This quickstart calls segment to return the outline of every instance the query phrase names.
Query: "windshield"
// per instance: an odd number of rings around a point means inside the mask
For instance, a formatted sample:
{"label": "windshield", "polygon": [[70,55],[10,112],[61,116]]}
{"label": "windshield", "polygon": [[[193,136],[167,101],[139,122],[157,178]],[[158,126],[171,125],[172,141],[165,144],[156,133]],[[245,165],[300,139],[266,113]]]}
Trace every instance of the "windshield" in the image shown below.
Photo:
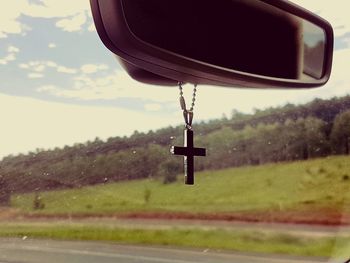
{"label": "windshield", "polygon": [[[171,155],[169,148],[184,145],[184,118],[179,103],[180,89],[142,84],[131,79],[101,42],[94,27],[89,4],[87,0],[17,0],[7,2],[0,11],[0,262],[257,262],[343,262],[350,258],[350,164],[350,100],[349,91],[350,25],[346,0],[327,1],[299,0],[292,1],[329,20],[335,29],[335,47],[332,77],[325,87],[308,90],[272,90],[230,89],[198,85],[195,98],[193,132],[195,147],[206,148],[206,157],[194,157],[195,186],[184,185],[184,157]],[[192,99],[193,86],[183,85],[183,95],[189,105]],[[311,47],[316,48],[315,39],[310,39]],[[321,68],[312,74],[320,75]],[[307,55],[313,57],[312,49]]]}

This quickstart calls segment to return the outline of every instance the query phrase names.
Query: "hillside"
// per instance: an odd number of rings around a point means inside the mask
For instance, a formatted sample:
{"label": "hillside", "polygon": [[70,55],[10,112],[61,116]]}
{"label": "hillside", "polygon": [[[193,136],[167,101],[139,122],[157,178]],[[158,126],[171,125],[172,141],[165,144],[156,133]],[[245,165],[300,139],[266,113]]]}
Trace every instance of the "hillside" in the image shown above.
{"label": "hillside", "polygon": [[[350,96],[323,100],[317,99],[304,105],[293,105],[289,104],[282,107],[263,110],[256,110],[254,114],[244,114],[233,110],[231,118],[224,118],[195,124],[196,139],[195,144],[207,148],[208,156],[204,158],[197,158],[196,165],[196,171],[214,170],[251,165],[259,165],[269,163],[313,159],[338,154],[349,154],[350,122]],[[5,157],[0,163],[0,205],[7,205],[11,193],[18,193],[59,189],[67,189],[112,182],[149,178],[163,178],[163,183],[171,183],[182,170],[181,157],[174,157],[169,154],[170,145],[182,145],[182,127],[178,126],[142,133],[135,132],[131,137],[116,137],[103,141],[97,138],[93,141],[49,150],[40,149],[26,154]]]}
{"label": "hillside", "polygon": [[196,175],[197,185],[193,187],[184,186],[181,180],[173,184],[165,185],[159,180],[151,179],[132,181],[85,187],[78,189],[43,192],[38,197],[43,209],[34,209],[35,194],[16,195],[12,196],[12,206],[32,215],[62,215],[76,216],[89,215],[108,216],[113,215],[137,217],[169,217],[237,220],[260,221],[269,221],[330,224],[350,223],[350,210],[348,204],[350,200],[350,170],[349,157],[342,156],[304,161],[228,169],[202,172]]}

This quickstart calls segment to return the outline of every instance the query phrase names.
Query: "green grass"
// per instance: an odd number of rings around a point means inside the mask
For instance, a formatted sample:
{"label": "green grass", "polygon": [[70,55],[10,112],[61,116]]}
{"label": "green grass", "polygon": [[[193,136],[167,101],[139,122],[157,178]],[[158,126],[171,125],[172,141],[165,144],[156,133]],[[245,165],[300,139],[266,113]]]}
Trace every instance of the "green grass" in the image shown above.
{"label": "green grass", "polygon": [[[97,213],[110,213],[152,211],[207,213],[222,212],[287,210],[329,208],[343,210],[343,205],[350,200],[350,157],[333,157],[300,162],[274,164],[252,167],[246,167],[197,173],[195,186],[184,186],[181,179],[176,183],[164,186],[161,181],[151,179],[86,187],[79,189],[44,192],[40,193],[45,208],[35,213],[56,214]],[[12,195],[12,206],[24,212],[33,212],[33,204],[34,194]],[[150,197],[149,202],[145,202],[144,196],[146,191],[150,191]]]}
{"label": "green grass", "polygon": [[[229,169],[196,173],[196,186],[184,186],[181,180],[173,184],[165,185],[159,180],[151,179],[94,186],[78,189],[44,192],[40,193],[41,201],[46,207],[41,210],[33,210],[34,194],[13,195],[11,205],[24,213],[53,214],[99,214],[103,215],[136,212],[161,212],[214,213],[255,212],[268,214],[272,211],[278,211],[304,214],[314,210],[316,219],[320,215],[328,215],[324,211],[338,211],[345,214],[350,212],[350,157],[342,156],[305,161]],[[78,240],[91,240],[112,241],[133,244],[167,245],[269,253],[329,257],[333,252],[334,247],[340,251],[337,255],[348,255],[350,238],[342,237],[333,238],[329,237],[298,236],[286,233],[256,231],[219,229],[213,230],[195,228],[191,229],[176,228],[170,229],[141,229],[123,228],[117,225],[105,225],[78,223],[68,224],[59,224],[53,221],[45,223],[0,223],[0,236],[8,236]],[[149,202],[145,201],[145,192],[150,192]]]}
{"label": "green grass", "polygon": [[[270,233],[259,231],[247,231],[227,230],[219,229],[215,230],[191,229],[180,229],[174,228],[165,230],[139,229],[129,229],[110,226],[97,226],[82,224],[71,224],[41,223],[4,223],[0,225],[0,237],[14,237],[45,238],[71,240],[87,240],[117,242],[127,244],[169,245],[173,246],[186,247],[218,249],[224,249],[245,252],[273,253],[306,256],[331,257],[333,252],[334,240],[330,238],[308,237],[298,237],[286,234]],[[350,238],[342,238],[341,243],[350,242]]]}

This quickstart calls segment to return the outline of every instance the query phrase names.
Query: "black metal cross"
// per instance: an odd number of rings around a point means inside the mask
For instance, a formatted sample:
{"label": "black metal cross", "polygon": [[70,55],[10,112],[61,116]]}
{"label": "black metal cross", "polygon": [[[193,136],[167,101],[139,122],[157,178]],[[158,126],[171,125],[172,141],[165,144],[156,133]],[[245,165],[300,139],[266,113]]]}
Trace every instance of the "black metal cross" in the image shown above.
{"label": "black metal cross", "polygon": [[185,129],[184,132],[184,147],[172,146],[171,149],[171,153],[175,155],[183,155],[184,157],[184,168],[185,180],[185,184],[192,185],[194,184],[194,156],[206,156],[206,149],[202,148],[194,148],[193,137],[193,130],[189,129]]}

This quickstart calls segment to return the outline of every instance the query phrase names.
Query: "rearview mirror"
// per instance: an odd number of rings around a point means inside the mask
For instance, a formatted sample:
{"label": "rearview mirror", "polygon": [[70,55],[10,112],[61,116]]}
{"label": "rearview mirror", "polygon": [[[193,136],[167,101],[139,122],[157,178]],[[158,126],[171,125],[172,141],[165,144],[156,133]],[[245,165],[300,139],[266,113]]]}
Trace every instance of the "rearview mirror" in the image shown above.
{"label": "rearview mirror", "polygon": [[281,0],[218,0],[212,1],[184,0],[91,0],[93,15],[97,30],[103,42],[121,61],[131,76],[143,82],[159,84],[174,84],[181,82],[239,87],[286,88],[305,88],[321,86],[327,82],[330,76],[333,50],[333,30],[329,23],[315,15],[291,3]]}

